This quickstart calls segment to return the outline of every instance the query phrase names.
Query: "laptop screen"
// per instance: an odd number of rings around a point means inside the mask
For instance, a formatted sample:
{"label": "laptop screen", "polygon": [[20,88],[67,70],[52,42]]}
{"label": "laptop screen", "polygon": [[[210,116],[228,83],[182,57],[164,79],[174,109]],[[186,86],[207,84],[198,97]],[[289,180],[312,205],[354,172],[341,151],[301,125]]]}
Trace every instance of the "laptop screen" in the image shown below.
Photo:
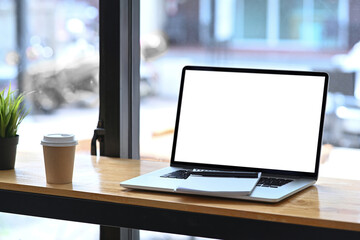
{"label": "laptop screen", "polygon": [[320,154],[322,130],[325,107],[328,76],[324,73],[305,72],[295,71],[259,70],[187,66],[183,69],[172,156],[172,164],[181,163],[182,165],[217,166],[256,170],[275,170],[306,173],[317,175]]}

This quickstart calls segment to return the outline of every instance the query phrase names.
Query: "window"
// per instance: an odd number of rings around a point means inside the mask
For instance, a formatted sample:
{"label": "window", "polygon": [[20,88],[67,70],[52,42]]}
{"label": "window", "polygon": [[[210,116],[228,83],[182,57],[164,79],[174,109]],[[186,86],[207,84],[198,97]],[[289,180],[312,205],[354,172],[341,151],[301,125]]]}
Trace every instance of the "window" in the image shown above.
{"label": "window", "polygon": [[304,21],[304,14],[302,13],[303,7],[302,1],[291,0],[289,1],[281,1],[280,9],[279,10],[280,24],[279,28],[280,28],[279,38],[285,40],[295,40],[300,39],[301,33],[301,28],[302,24]]}
{"label": "window", "polygon": [[[324,142],[334,146],[360,148],[357,126],[360,120],[356,116],[358,109],[354,107],[360,93],[356,86],[359,67],[356,63],[360,28],[358,14],[360,5],[357,1],[319,0],[262,0],[250,1],[244,0],[208,1],[204,0],[194,1],[181,1],[153,0],[141,2],[140,24],[142,49],[141,72],[141,86],[146,86],[148,90],[141,95],[140,144],[141,158],[169,161],[171,152],[172,139],[181,69],[183,65],[209,65],[239,67],[312,70],[327,71],[332,79],[330,84],[327,115],[325,125]],[[149,44],[154,38],[164,44],[158,46]],[[147,51],[152,53],[151,59],[143,55]]]}
{"label": "window", "polygon": [[[0,5],[0,24],[2,31],[9,37],[0,39],[0,86],[11,81],[24,90],[37,91],[43,86],[42,97],[36,100],[37,94],[30,94],[28,102],[33,107],[33,114],[27,118],[21,127],[19,149],[29,150],[40,149],[40,139],[45,132],[64,131],[75,133],[78,139],[86,141],[84,145],[88,147],[99,117],[105,116],[105,129],[113,135],[105,141],[107,148],[116,152],[111,154],[137,158],[138,135],[140,138],[140,158],[169,161],[171,149],[181,68],[185,65],[209,65],[239,67],[317,70],[328,71],[333,80],[330,89],[324,142],[339,147],[360,148],[358,107],[356,103],[360,95],[356,80],[359,71],[358,60],[358,43],[360,39],[360,2],[347,0],[157,0],[141,0],[140,29],[136,26],[139,19],[136,14],[129,14],[129,1],[67,0],[41,0],[21,1],[1,0]],[[67,89],[56,84],[48,86],[48,81],[69,80],[76,71],[73,67],[81,62],[65,67],[60,60],[64,51],[68,51],[65,57],[99,52],[101,45],[98,41],[100,27],[105,27],[105,60],[100,84],[107,81],[105,90],[112,90],[113,97],[102,103],[106,107],[99,113],[96,103],[98,92],[96,73],[87,79],[90,83],[80,85],[95,87],[90,89],[81,89],[84,94],[73,94],[72,90],[58,95],[57,91]],[[130,30],[118,22],[99,27],[99,5],[106,2],[107,10],[120,9],[134,25]],[[137,35],[140,30],[142,62],[133,62],[137,53]],[[141,65],[140,81],[124,81],[118,84],[118,79],[136,79],[137,65]],[[65,93],[67,99],[75,100],[66,104],[58,102]],[[24,64],[27,69],[22,80],[17,81],[17,75],[21,76]],[[137,125],[140,104],[140,133]],[[57,71],[65,69],[70,71],[57,75]],[[79,80],[82,72],[80,68],[75,80]],[[108,106],[114,107],[116,111],[112,112]],[[142,96],[139,103],[137,93]],[[42,121],[52,123],[45,126]],[[36,68],[45,64],[46,68]],[[99,67],[92,65],[91,70]],[[32,80],[38,84],[29,84]],[[107,129],[109,121],[112,127]],[[66,64],[71,60],[66,58]],[[74,122],[80,122],[80,127]]]}
{"label": "window", "polygon": [[282,48],[284,51],[292,45],[305,49],[343,49],[347,46],[346,37],[348,29],[346,23],[348,20],[348,1],[343,1],[333,0],[329,1],[317,0],[258,0],[254,1],[240,0],[235,1],[227,1],[221,5],[229,4],[229,9],[236,8],[234,29],[235,37],[229,40],[237,43],[246,42],[252,44],[249,40],[260,42],[257,44],[269,48]]}
{"label": "window", "polygon": [[1,38],[0,43],[0,88],[3,88],[9,80],[13,79],[17,75],[16,63],[17,59],[16,54],[16,46],[15,23],[15,11],[16,11],[14,2],[9,0],[7,1],[0,1],[0,18],[1,28],[4,35],[9,37]]}
{"label": "window", "polygon": [[253,1],[249,1],[245,1],[241,4],[242,12],[241,16],[243,20],[243,39],[266,39],[267,7],[267,0],[257,0]]}
{"label": "window", "polygon": [[[19,130],[20,140],[18,146],[18,151],[43,151],[40,142],[43,135],[48,133],[61,132],[73,133],[79,141],[78,151],[90,152],[90,140],[97,123],[99,110],[98,86],[99,82],[99,0],[0,0],[0,27],[2,35],[0,39],[0,89],[7,86],[11,81],[13,89],[17,88],[27,93],[26,103],[31,109],[31,114],[26,117]],[[84,239],[98,239],[99,233],[99,225],[85,224],[0,213],[0,220],[9,224],[1,224],[0,239],[25,239],[31,236],[38,239],[71,238],[80,233]],[[47,231],[37,231],[41,228]]]}
{"label": "window", "polygon": [[32,151],[41,151],[40,140],[44,134],[55,132],[66,132],[75,134],[80,144],[78,150],[90,152],[90,140],[98,119],[99,65],[99,0],[53,0],[9,1],[5,0],[0,2],[0,25],[7,37],[0,39],[0,83],[2,87],[7,85],[11,81],[13,86],[27,93],[26,103],[31,109],[31,113],[20,126],[19,133],[20,137],[19,150]]}

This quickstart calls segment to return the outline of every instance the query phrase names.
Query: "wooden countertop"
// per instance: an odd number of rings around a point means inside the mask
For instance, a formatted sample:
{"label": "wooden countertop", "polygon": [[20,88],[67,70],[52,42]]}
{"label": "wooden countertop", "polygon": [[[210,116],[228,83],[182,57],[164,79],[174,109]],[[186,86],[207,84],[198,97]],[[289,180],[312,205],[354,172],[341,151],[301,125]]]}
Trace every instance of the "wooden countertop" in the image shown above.
{"label": "wooden countertop", "polygon": [[73,180],[73,184],[55,185],[46,183],[45,172],[42,153],[24,153],[19,152],[16,161],[15,170],[0,171],[0,189],[51,195],[109,202],[142,206],[192,212],[227,216],[251,219],[298,224],[312,226],[347,230],[360,231],[360,181],[328,178],[320,178],[316,185],[309,188],[279,203],[259,203],[246,201],[176,194],[133,190],[126,189],[118,185],[121,181],[167,166],[169,163],[89,156],[80,154],[76,155]]}

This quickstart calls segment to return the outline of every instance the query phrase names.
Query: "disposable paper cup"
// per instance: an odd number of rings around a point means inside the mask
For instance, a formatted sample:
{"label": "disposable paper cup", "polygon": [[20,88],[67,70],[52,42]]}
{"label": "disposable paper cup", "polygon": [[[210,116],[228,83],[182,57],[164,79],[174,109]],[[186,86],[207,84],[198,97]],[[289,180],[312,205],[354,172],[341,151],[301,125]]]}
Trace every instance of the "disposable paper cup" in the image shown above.
{"label": "disposable paper cup", "polygon": [[77,142],[72,134],[46,134],[41,142],[43,146],[43,150],[45,167],[46,177],[47,183],[54,184],[66,184],[72,182],[75,153]]}

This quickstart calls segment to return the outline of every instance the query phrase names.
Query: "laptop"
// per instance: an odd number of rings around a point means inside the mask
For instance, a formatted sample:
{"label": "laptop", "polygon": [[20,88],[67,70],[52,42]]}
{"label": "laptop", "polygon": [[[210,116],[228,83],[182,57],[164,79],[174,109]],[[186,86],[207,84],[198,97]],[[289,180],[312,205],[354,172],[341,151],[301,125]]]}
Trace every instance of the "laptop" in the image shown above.
{"label": "laptop", "polygon": [[239,172],[261,173],[261,177],[249,194],[230,195],[231,198],[268,202],[278,202],[314,184],[318,178],[328,83],[328,75],[322,72],[252,69],[196,66],[185,66],[182,71],[170,166],[123,182],[120,185],[127,188],[171,192],[176,192],[179,185],[189,177],[189,172],[200,171]]}

